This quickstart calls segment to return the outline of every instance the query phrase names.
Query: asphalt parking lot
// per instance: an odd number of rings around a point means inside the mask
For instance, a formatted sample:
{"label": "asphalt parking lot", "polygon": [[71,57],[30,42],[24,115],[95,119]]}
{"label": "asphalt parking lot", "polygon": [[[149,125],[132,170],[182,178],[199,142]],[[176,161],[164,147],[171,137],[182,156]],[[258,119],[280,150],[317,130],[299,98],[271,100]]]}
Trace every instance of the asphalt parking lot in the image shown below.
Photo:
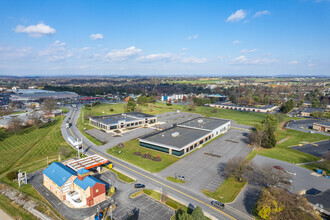
{"label": "asphalt parking lot", "polygon": [[280,166],[289,171],[296,173],[296,175],[291,175],[293,183],[292,184],[292,191],[296,193],[297,193],[301,190],[308,190],[312,188],[314,188],[320,191],[324,191],[330,188],[330,179],[326,178],[322,176],[317,177],[319,176],[311,175],[315,173],[315,172],[302,168],[297,165],[282,161],[258,155],[252,161],[260,167],[262,167],[267,165],[276,166]]}
{"label": "asphalt parking lot", "polygon": [[[246,131],[235,129],[230,129],[228,132],[208,144],[204,147],[197,150],[183,158],[177,162],[166,168],[157,174],[164,178],[168,176],[182,175],[185,176],[185,181],[184,185],[189,189],[196,192],[201,192],[202,188],[213,191],[217,189],[224,180],[218,173],[218,168],[219,164],[224,163],[235,156],[244,157],[252,150],[247,145],[244,134]],[[205,155],[205,153],[216,155],[216,156]]]}
{"label": "asphalt parking lot", "polygon": [[[287,128],[294,129],[296,130],[305,132],[310,133],[313,126],[313,123],[322,122],[325,120],[315,119],[307,119],[305,120],[297,120],[293,122],[289,122],[287,125]],[[315,130],[313,130],[313,132],[318,133],[325,135],[326,135],[330,136],[330,134],[324,132],[320,132]]]}
{"label": "asphalt parking lot", "polygon": [[32,184],[35,189],[62,215],[66,218],[71,220],[80,220],[97,213],[98,206],[102,209],[108,206],[112,199],[117,208],[112,213],[113,219],[126,219],[133,210],[137,211],[138,219],[153,220],[153,219],[166,220],[170,219],[171,216],[175,214],[174,210],[159,202],[145,195],[142,195],[131,200],[128,196],[138,190],[133,188],[133,184],[128,184],[121,181],[116,178],[115,174],[110,171],[94,175],[94,177],[102,180],[106,185],[107,190],[110,184],[114,185],[117,190],[113,197],[93,207],[74,209],[76,208],[69,208],[46,188],[42,184],[43,179],[42,170],[35,172],[28,175],[28,183]]}
{"label": "asphalt parking lot", "polygon": [[320,157],[325,154],[325,153],[330,151],[330,139],[328,140],[319,142],[312,144],[308,144],[301,146],[296,146],[292,147],[293,149],[306,153],[319,157]]}

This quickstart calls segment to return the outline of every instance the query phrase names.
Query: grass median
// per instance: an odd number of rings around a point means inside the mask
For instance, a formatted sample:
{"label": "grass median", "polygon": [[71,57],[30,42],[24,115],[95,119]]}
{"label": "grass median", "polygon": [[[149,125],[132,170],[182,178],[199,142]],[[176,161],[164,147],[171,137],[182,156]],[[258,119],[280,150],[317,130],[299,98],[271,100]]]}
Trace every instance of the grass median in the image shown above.
{"label": "grass median", "polygon": [[134,183],[136,180],[130,177],[129,177],[126,175],[114,169],[111,169],[110,171],[116,174],[117,178],[123,182],[128,183]]}
{"label": "grass median", "polygon": [[186,183],[186,181],[173,177],[169,176],[167,177],[166,178],[166,179],[175,183]]}
{"label": "grass median", "polygon": [[223,203],[229,203],[233,202],[247,183],[247,181],[240,182],[238,181],[233,177],[228,177],[218,188],[217,190],[213,192],[206,190],[202,190],[203,193],[207,196],[214,199],[219,201]]}

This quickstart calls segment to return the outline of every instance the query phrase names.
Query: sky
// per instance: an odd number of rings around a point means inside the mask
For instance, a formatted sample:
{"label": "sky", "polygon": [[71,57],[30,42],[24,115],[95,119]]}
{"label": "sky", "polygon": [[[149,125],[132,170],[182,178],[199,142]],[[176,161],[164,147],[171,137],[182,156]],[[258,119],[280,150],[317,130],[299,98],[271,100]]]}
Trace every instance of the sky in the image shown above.
{"label": "sky", "polygon": [[0,75],[25,76],[111,75],[122,76],[137,75],[158,76],[178,76],[199,75],[203,76],[242,75],[262,76],[285,75],[299,75],[330,76],[330,0],[217,0],[213,1],[209,0],[137,0],[80,0],[46,0],[0,0]]}

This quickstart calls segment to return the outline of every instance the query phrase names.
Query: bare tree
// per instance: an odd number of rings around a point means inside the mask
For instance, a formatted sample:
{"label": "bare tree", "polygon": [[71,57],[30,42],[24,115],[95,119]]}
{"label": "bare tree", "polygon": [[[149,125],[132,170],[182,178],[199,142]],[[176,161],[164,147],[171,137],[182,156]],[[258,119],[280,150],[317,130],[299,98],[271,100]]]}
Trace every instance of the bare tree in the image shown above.
{"label": "bare tree", "polygon": [[256,166],[253,171],[246,176],[249,182],[255,185],[259,185],[264,187],[273,186],[284,188],[288,188],[291,184],[290,175],[285,172],[286,171],[276,169],[270,165],[266,165],[261,168]]}
{"label": "bare tree", "polygon": [[18,117],[13,117],[10,121],[9,123],[9,127],[10,131],[14,132],[15,134],[15,135],[22,129],[23,125],[23,120]]}
{"label": "bare tree", "polygon": [[36,113],[35,113],[31,115],[30,118],[32,120],[32,124],[37,128],[40,128],[42,125],[43,124],[41,120],[39,115]]}
{"label": "bare tree", "polygon": [[57,104],[55,99],[53,98],[48,98],[44,100],[42,104],[42,107],[43,111],[47,114],[51,114],[54,109],[56,108]]}
{"label": "bare tree", "polygon": [[254,164],[253,163],[248,161],[243,157],[237,157],[230,159],[227,163],[223,165],[223,171],[222,175],[226,177],[232,176],[236,178],[237,180],[241,182],[245,176],[249,173],[253,171]]}
{"label": "bare tree", "polygon": [[255,130],[251,132],[250,132],[248,136],[248,143],[249,143],[254,146],[257,147],[261,147],[262,141],[265,136],[265,131],[261,130]]}

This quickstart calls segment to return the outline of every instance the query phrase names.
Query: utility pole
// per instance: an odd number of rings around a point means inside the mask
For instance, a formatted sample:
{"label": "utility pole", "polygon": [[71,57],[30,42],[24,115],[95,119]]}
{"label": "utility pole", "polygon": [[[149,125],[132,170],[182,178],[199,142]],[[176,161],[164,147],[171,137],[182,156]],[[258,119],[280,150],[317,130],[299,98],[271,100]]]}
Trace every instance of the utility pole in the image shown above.
{"label": "utility pole", "polygon": [[47,166],[49,166],[48,157],[47,155]]}

